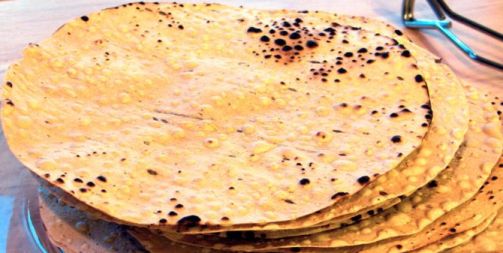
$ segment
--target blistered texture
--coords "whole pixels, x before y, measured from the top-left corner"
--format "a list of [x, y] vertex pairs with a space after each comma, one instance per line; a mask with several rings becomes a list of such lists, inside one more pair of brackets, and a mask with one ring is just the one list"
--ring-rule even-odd
[[65, 252], [73, 253], [84, 252], [89, 253], [136, 252], [140, 248], [138, 244], [133, 241], [124, 228], [116, 224], [111, 223], [107, 223], [103, 221], [89, 218], [88, 214], [67, 205], [54, 196], [44, 192], [39, 196], [40, 216], [46, 230], [45, 230], [51, 242]]
[[[503, 178], [503, 157], [501, 157], [498, 163], [493, 169], [488, 179], [473, 198], [452, 211], [447, 213], [420, 232], [411, 236], [399, 237], [374, 244], [366, 245], [359, 247], [351, 247], [333, 251], [328, 251], [317, 249], [313, 251], [317, 252], [352, 252], [356, 250], [360, 252], [404, 252], [420, 248], [453, 234], [462, 232], [478, 225], [483, 220], [499, 210], [503, 204], [503, 181], [500, 180]], [[484, 113], [482, 116], [493, 123], [488, 125], [480, 130], [495, 136], [501, 135], [501, 122], [494, 113], [488, 113], [494, 109], [489, 103], [488, 96], [477, 92], [475, 88], [467, 86], [470, 91], [468, 93], [471, 99], [479, 99], [487, 102], [483, 109], [489, 111]], [[487, 142], [497, 143], [490, 139]]]
[[[503, 233], [503, 212], [500, 211], [499, 215], [495, 218], [493, 222], [485, 231], [478, 235], [471, 241], [461, 246], [455, 248], [447, 252], [498, 252], [503, 246], [501, 243], [501, 236]], [[449, 248], [451, 248], [473, 238], [473, 236], [481, 232], [488, 224], [491, 220], [492, 215], [490, 215], [488, 219], [484, 220], [480, 225], [468, 230], [448, 236], [441, 240], [414, 251], [423, 253], [432, 252], [441, 252]], [[149, 249], [158, 249], [151, 252], [156, 253], [164, 252], [161, 250], [164, 244], [172, 245], [173, 243], [158, 236], [142, 232], [149, 234], [142, 237], [136, 237], [142, 244], [151, 246]], [[498, 115], [501, 115], [500, 110], [501, 106], [503, 106], [497, 97], [491, 103], [498, 106]], [[200, 252], [201, 248], [190, 248], [195, 252]], [[481, 115], [477, 115], [477, 117], [484, 116], [483, 112]], [[436, 183], [430, 183], [431, 187]], [[333, 253], [338, 251], [329, 251]], [[472, 132], [473, 130], [473, 123], [472, 125]], [[291, 252], [290, 250], [285, 252]]]
[[[354, 195], [343, 199], [338, 203], [315, 214], [303, 217], [299, 219], [283, 223], [268, 224], [259, 226], [237, 226], [221, 228], [207, 227], [197, 228], [185, 233], [191, 233], [195, 234], [234, 230], [262, 230], [258, 233], [243, 232], [241, 236], [252, 236], [262, 238], [280, 238], [298, 235], [310, 234], [354, 223], [353, 217], [364, 219], [370, 216], [366, 213], [371, 210], [381, 210], [387, 207], [388, 203], [399, 200], [399, 197], [407, 196], [426, 184], [434, 178], [446, 167], [461, 143], [468, 126], [468, 110], [465, 97], [460, 87], [452, 85], [450, 92], [446, 92], [438, 98], [444, 99], [448, 98], [449, 105], [445, 108], [439, 107], [444, 112], [448, 111], [448, 118], [434, 117], [435, 124], [440, 126], [437, 133], [442, 135], [444, 142], [437, 141], [431, 144], [432, 147], [439, 146], [434, 151], [434, 157], [429, 157], [428, 163], [423, 166], [416, 167], [416, 171], [422, 169], [429, 172], [411, 175], [403, 171], [410, 167], [414, 157], [418, 159], [417, 154], [412, 154], [407, 163], [405, 162], [400, 166], [374, 182], [370, 183], [365, 189]], [[400, 31], [388, 24], [379, 21], [358, 17], [341, 16], [323, 12], [312, 12], [308, 15], [313, 15], [327, 22], [335, 22], [341, 24], [350, 24], [374, 31], [380, 34], [392, 37], [409, 48], [414, 46]], [[419, 54], [434, 56], [424, 50]], [[448, 131], [452, 136], [448, 141], [445, 135]], [[422, 154], [427, 155], [431, 152], [427, 150]], [[453, 76], [454, 75], [450, 70], [446, 70]], [[437, 116], [440, 111], [433, 114]], [[457, 79], [452, 81], [458, 83]], [[414, 55], [413, 51], [408, 51]], [[232, 233], [233, 237], [237, 233]]]
[[256, 11], [215, 5], [151, 4], [138, 3], [121, 6], [76, 19], [63, 26], [49, 39], [39, 44], [32, 44], [24, 52], [24, 57], [8, 69], [2, 92], [2, 124], [10, 148], [19, 160], [38, 175], [90, 206], [126, 224], [164, 226], [181, 230], [202, 225], [252, 224], [292, 220], [329, 206], [340, 199], [341, 194], [349, 196], [391, 169], [418, 147], [428, 128], [431, 115], [425, 82], [408, 50], [394, 39], [354, 27], [325, 21], [305, 13]]
[[[297, 225], [296, 221], [293, 221], [291, 225], [287, 225], [286, 229], [254, 231], [239, 231], [240, 229], [226, 231], [218, 233], [219, 236], [225, 238], [231, 238], [252, 239], [256, 238], [265, 239], [271, 239], [284, 238], [296, 236], [312, 234], [340, 227], [343, 227], [368, 218], [383, 212], [387, 209], [401, 202], [401, 198], [392, 198], [376, 206], [370, 206], [354, 214], [341, 216], [335, 219], [333, 223], [310, 227], [294, 229], [290, 228]], [[283, 227], [283, 225], [279, 225], [275, 228]], [[193, 234], [193, 230], [191, 232], [185, 234]], [[168, 230], [164, 233], [170, 233]]]
[[455, 253], [462, 252], [466, 253], [471, 252], [499, 252], [503, 247], [503, 241], [501, 240], [503, 233], [503, 212], [500, 210], [493, 223], [488, 226], [486, 230], [481, 233], [477, 235], [470, 241], [464, 244], [449, 251], [450, 252]]
[[[465, 142], [447, 168], [440, 175], [395, 207], [390, 209], [367, 220], [362, 221], [355, 225], [314, 234], [286, 239], [264, 240], [257, 242], [257, 239], [249, 240], [240, 240], [235, 237], [226, 240], [215, 236], [186, 236], [181, 238], [171, 235], [166, 235], [171, 238], [193, 244], [232, 250], [273, 250], [279, 248], [317, 247], [326, 247], [333, 248], [366, 244], [395, 237], [409, 235], [419, 232], [445, 213], [451, 211], [475, 195], [486, 180], [500, 157], [502, 148], [502, 139], [500, 125], [495, 108], [484, 98], [480, 98], [478, 92], [470, 87], [466, 87], [468, 91], [470, 118], [470, 128], [465, 137]], [[449, 75], [446, 68], [427, 59], [421, 59], [418, 64], [429, 74], [430, 93], [432, 105], [445, 106], [441, 104], [435, 104], [437, 96], [436, 91], [447, 90], [442, 86], [457, 85], [461, 88], [460, 84], [452, 81], [453, 77]], [[428, 139], [433, 131], [429, 131], [421, 149], [428, 148]], [[415, 170], [414, 166], [421, 162], [418, 158], [413, 165], [404, 171]], [[361, 217], [355, 216], [353, 221], [359, 221]], [[431, 125], [435, 129], [435, 118]], [[434, 114], [436, 108], [432, 107]], [[443, 115], [435, 114], [441, 118]]]
[[[484, 185], [474, 197], [462, 205], [452, 211], [445, 214], [421, 231], [413, 235], [398, 237], [379, 242], [372, 244], [340, 248], [294, 248], [298, 252], [305, 252], [320, 253], [324, 252], [337, 253], [346, 253], [357, 252], [361, 253], [382, 252], [388, 252], [392, 253], [401, 252], [407, 252], [418, 249], [458, 233], [474, 228], [500, 209], [503, 204], [503, 186], [502, 181], [498, 179], [503, 177], [503, 158], [501, 158], [498, 164], [493, 170], [489, 178]], [[284, 252], [290, 252], [291, 249], [285, 249]]]
[[[464, 104], [458, 105], [448, 101], [447, 94], [454, 96], [464, 96], [461, 85], [450, 70], [426, 58], [418, 63], [429, 76], [426, 80], [430, 85], [430, 94], [434, 113], [440, 120], [434, 118], [432, 124], [433, 130], [428, 133], [423, 142], [419, 155], [411, 157], [397, 169], [383, 176], [377, 181], [378, 185], [374, 190], [378, 195], [375, 200], [382, 203], [376, 205], [372, 205], [354, 214], [341, 216], [324, 225], [293, 230], [263, 231], [256, 233], [254, 237], [265, 238], [280, 238], [317, 233], [360, 221], [380, 213], [388, 207], [389, 195], [407, 194], [402, 192], [404, 188], [409, 187], [408, 191], [411, 191], [428, 180], [432, 180], [450, 160], [450, 155], [463, 136], [456, 128], [456, 119], [452, 118], [452, 106], [464, 106]], [[455, 207], [473, 195], [489, 174], [493, 163], [498, 159], [500, 152], [497, 142], [480, 143], [477, 139], [485, 139], [494, 137], [473, 128], [468, 150], [459, 153], [458, 156], [469, 156], [472, 160], [465, 161], [460, 169], [450, 169], [442, 175], [441, 192], [429, 198], [432, 191], [427, 187], [414, 196], [414, 206], [419, 205], [421, 212], [413, 210], [414, 214], [405, 216], [400, 215], [403, 219], [422, 220], [418, 223], [411, 223], [406, 226], [399, 225], [400, 229], [396, 231], [389, 227], [389, 223], [383, 223], [394, 210], [385, 213], [375, 220], [379, 222], [379, 226], [373, 226], [372, 230], [366, 229], [366, 233], [362, 236], [358, 235], [354, 227], [343, 229], [340, 234], [347, 238], [338, 244], [342, 245], [368, 242], [386, 237], [420, 230], [432, 222], [431, 215], [424, 210], [425, 203], [434, 202], [438, 208], [447, 211]], [[365, 188], [362, 192], [334, 206], [332, 210], [337, 210], [341, 213], [345, 212], [341, 206], [351, 209], [349, 200], [359, 199], [365, 203], [363, 196], [373, 193]], [[473, 117], [470, 124], [481, 127], [485, 120], [478, 114], [482, 110], [474, 100], [472, 104]], [[412, 200], [401, 205], [396, 209], [409, 211]], [[329, 213], [323, 212], [316, 216], [321, 217], [332, 216], [333, 211]], [[448, 189], [456, 188], [460, 185], [464, 186], [453, 193], [448, 193]], [[425, 168], [438, 171], [422, 174]], [[240, 237], [250, 237], [250, 232], [243, 232]], [[357, 226], [368, 228], [368, 221]], [[451, 201], [446, 202], [445, 194], [450, 194]], [[281, 241], [281, 244], [290, 244], [290, 241]], [[312, 243], [307, 238], [303, 238], [308, 243]], [[236, 237], [236, 233], [230, 233], [231, 236]], [[327, 244], [325, 237], [322, 244]], [[472, 166], [479, 169], [473, 171]], [[396, 223], [396, 217], [391, 221]], [[451, 133], [446, 134], [449, 128]], [[468, 172], [465, 174], [459, 171]], [[441, 125], [437, 130], [437, 125]], [[452, 177], [453, 173], [457, 177]]]
[[[412, 236], [398, 238], [360, 247], [345, 248], [344, 250], [338, 250], [335, 252], [351, 252], [355, 251], [362, 252], [405, 252], [420, 248], [453, 234], [465, 231], [476, 226], [493, 213], [499, 210], [503, 203], [501, 200], [503, 197], [503, 185], [500, 179], [503, 175], [503, 158], [501, 158], [499, 163], [493, 170], [490, 177], [479, 191], [477, 195], [469, 201], [438, 219], [432, 224], [419, 233]], [[321, 249], [317, 249], [312, 252], [334, 252]]]
[[411, 253], [432, 253], [443, 252], [447, 250], [455, 247], [464, 243], [468, 242], [473, 239], [473, 237], [481, 233], [489, 227], [493, 221], [496, 214], [494, 214], [477, 226], [473, 228], [460, 233], [449, 236], [439, 241], [426, 246], [417, 250], [411, 251]]
[[[471, 252], [499, 252], [503, 247], [503, 242], [501, 238], [503, 234], [503, 209], [500, 209], [492, 224], [485, 230], [481, 233], [477, 235], [470, 241], [460, 246], [454, 248], [448, 251], [453, 253], [464, 252], [464, 253]], [[500, 120], [503, 116], [502, 113], [503, 103], [500, 97], [496, 96], [494, 97], [487, 94], [485, 96], [491, 99], [492, 101], [491, 103], [496, 107]], [[499, 167], [503, 169], [503, 166]]]

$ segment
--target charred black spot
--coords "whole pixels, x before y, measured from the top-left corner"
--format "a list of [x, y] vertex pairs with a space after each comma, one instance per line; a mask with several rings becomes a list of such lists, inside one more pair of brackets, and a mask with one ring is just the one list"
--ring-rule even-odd
[[310, 183], [310, 180], [308, 178], [304, 178], [300, 180], [299, 183], [301, 185], [306, 185]]
[[318, 43], [316, 41], [312, 40], [309, 40], [306, 42], [306, 46], [309, 48], [313, 48], [318, 47]]
[[298, 51], [302, 51], [304, 49], [303, 46], [299, 45], [295, 45], [294, 48], [294, 49]]
[[261, 29], [253, 27], [249, 27], [247, 31], [249, 33], [261, 33], [262, 31]]
[[411, 54], [409, 50], [404, 50], [401, 54], [401, 56], [406, 57], [411, 57]]
[[189, 228], [197, 226], [200, 222], [201, 220], [198, 216], [194, 215], [188, 215], [190, 216], [186, 216], [179, 220], [178, 219], [177, 225], [182, 227]]
[[353, 53], [351, 52], [348, 52], [344, 53], [344, 56], [347, 57], [352, 57], [353, 55]]
[[415, 81], [419, 83], [424, 81], [424, 77], [423, 79], [422, 75], [418, 74], [415, 76]]
[[289, 38], [293, 40], [300, 39], [301, 37], [301, 35], [297, 32], [293, 32], [295, 33], [290, 34]]
[[358, 183], [363, 185], [364, 184], [368, 183], [370, 180], [371, 179], [367, 176], [363, 176], [357, 179]]
[[362, 215], [358, 214], [360, 215], [358, 215], [351, 217], [351, 220], [355, 222], [357, 222], [361, 220], [362, 219]]
[[289, 204], [295, 204], [295, 202], [289, 199], [285, 199], [284, 201]]
[[349, 194], [350, 193], [344, 192], [339, 192], [337, 193], [333, 195], [332, 195], [331, 199], [336, 199], [342, 197], [343, 197]]
[[159, 174], [154, 170], [150, 169], [147, 169], [148, 174], [153, 175], [154, 176]]
[[401, 142], [401, 136], [397, 135], [396, 135], [392, 137], [391, 140], [393, 143], [397, 143]]
[[336, 71], [340, 74], [348, 73], [347, 72], [347, 70], [343, 68], [340, 68]]
[[356, 52], [361, 53], [366, 53], [369, 51], [365, 48], [361, 48]]
[[287, 52], [292, 50], [293, 48], [290, 46], [287, 45], [283, 47], [282, 50], [282, 51]]
[[432, 188], [434, 188], [438, 186], [438, 182], [435, 180], [430, 181], [427, 185], [427, 187]]
[[279, 46], [283, 46], [286, 45], [286, 41], [283, 39], [276, 39], [274, 42], [275, 44]]
[[285, 21], [285, 22], [282, 23], [282, 26], [287, 28], [292, 26], [291, 25], [290, 23]]
[[270, 40], [270, 38], [268, 36], [264, 35], [259, 39], [263, 42], [269, 42]]

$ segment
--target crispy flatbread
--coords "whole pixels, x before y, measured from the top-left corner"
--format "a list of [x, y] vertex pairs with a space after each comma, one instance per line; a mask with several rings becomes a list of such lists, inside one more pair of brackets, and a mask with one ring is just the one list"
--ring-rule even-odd
[[[236, 251], [367, 252], [441, 251], [464, 243], [487, 227], [500, 207], [503, 190], [498, 169], [494, 164], [501, 155], [501, 124], [487, 98], [466, 85], [470, 111], [461, 85], [452, 72], [427, 52], [412, 44], [400, 31], [379, 21], [320, 12], [263, 11], [209, 4], [164, 4], [139, 2], [109, 9], [71, 21], [44, 42], [27, 47], [24, 58], [9, 68], [2, 91], [2, 122], [10, 148], [59, 198], [86, 212], [63, 212], [62, 218], [91, 215], [98, 228], [121, 228], [98, 219], [130, 225], [130, 233], [152, 252], [218, 252], [222, 249]], [[75, 242], [65, 242], [70, 247], [75, 248]], [[65, 241], [53, 234], [54, 241]], [[171, 241], [154, 233], [163, 233]], [[89, 251], [101, 251], [93, 245]]]
[[[360, 223], [356, 225], [334, 230], [286, 239], [256, 241], [234, 239], [223, 239], [217, 236], [188, 236], [181, 237], [175, 234], [164, 234], [169, 238], [187, 243], [209, 247], [232, 250], [263, 251], [274, 250], [278, 248], [319, 247], [333, 248], [372, 243], [390, 238], [418, 233], [445, 213], [451, 211], [475, 195], [486, 180], [500, 157], [502, 149], [502, 140], [500, 124], [496, 111], [486, 98], [482, 98], [477, 90], [467, 87], [470, 107], [470, 129], [466, 135], [465, 143], [451, 163], [448, 168], [426, 186], [416, 192], [397, 206]], [[452, 85], [446, 68], [440, 65], [436, 66], [430, 59], [419, 60], [419, 66], [427, 69], [429, 73], [437, 73], [431, 75], [431, 92], [432, 104], [436, 103], [434, 90], [441, 90], [443, 85]]]
[[[48, 236], [55, 246], [59, 247], [65, 252], [75, 253], [84, 251], [91, 253], [128, 252], [141, 252], [141, 246], [151, 253], [219, 253], [225, 251], [220, 251], [189, 246], [173, 242], [155, 234], [146, 229], [132, 228], [126, 228], [117, 224], [107, 221], [105, 216], [94, 216], [97, 212], [91, 212], [87, 206], [77, 201], [72, 197], [57, 188], [48, 186], [41, 189], [41, 193], [39, 199], [40, 211], [40, 215]], [[133, 241], [133, 237], [138, 241]]]
[[[410, 51], [396, 40], [358, 27], [326, 22], [313, 15], [291, 11], [271, 12], [215, 5], [153, 4], [136, 3], [109, 9], [73, 20], [62, 27], [46, 41], [29, 46], [24, 52], [24, 57], [9, 68], [2, 90], [2, 126], [10, 148], [19, 160], [36, 174], [90, 206], [122, 223], [139, 226], [153, 226], [181, 230], [199, 226], [220, 228], [225, 226], [261, 224], [293, 220], [316, 212], [359, 191], [370, 182], [394, 168], [406, 157], [418, 148], [428, 128], [431, 115], [426, 85]], [[460, 140], [464, 132], [462, 123], [450, 132]], [[438, 173], [442, 168], [433, 167], [430, 174]]]
[[[450, 91], [445, 90], [441, 97], [448, 100], [449, 106], [438, 106], [443, 112], [437, 111], [437, 116], [441, 113], [447, 113], [447, 117], [433, 117], [440, 127], [437, 132], [431, 133], [432, 137], [441, 134], [440, 138], [430, 137], [439, 143], [430, 143], [431, 146], [440, 145], [438, 150], [429, 155], [429, 149], [418, 155], [413, 154], [397, 168], [382, 176], [376, 181], [371, 183], [361, 191], [354, 195], [343, 199], [336, 204], [313, 215], [309, 215], [296, 220], [279, 223], [271, 223], [254, 226], [237, 226], [221, 228], [210, 227], [196, 227], [188, 231], [181, 231], [187, 234], [193, 234], [210, 233], [220, 231], [228, 231], [245, 230], [241, 236], [251, 236], [262, 238], [281, 238], [314, 233], [342, 226], [353, 223], [355, 217], [363, 219], [370, 217], [369, 213], [379, 213], [386, 208], [391, 206], [403, 197], [411, 194], [437, 176], [448, 164], [462, 141], [462, 136], [466, 133], [468, 121], [468, 110], [466, 100], [461, 87], [452, 85]], [[392, 37], [401, 43], [411, 47], [415, 47], [401, 32], [392, 26], [381, 21], [362, 17], [348, 16], [316, 11], [308, 13], [328, 23], [335, 22], [342, 24], [349, 24]], [[417, 167], [414, 159], [423, 160], [423, 155], [428, 156], [427, 163]], [[419, 55], [428, 55], [432, 58], [436, 58], [425, 50], [416, 49], [420, 51]], [[415, 175], [411, 176], [406, 169], [414, 165]], [[451, 139], [447, 140], [446, 129], [450, 129]], [[275, 11], [282, 15], [289, 15], [284, 11]], [[455, 76], [450, 70], [446, 70], [451, 75]], [[443, 139], [446, 142], [439, 145]], [[250, 230], [260, 232], [250, 233]], [[435, 61], [441, 61], [437, 57]], [[427, 168], [431, 169], [426, 173]], [[233, 237], [237, 233], [232, 233]]]
[[471, 240], [447, 252], [454, 253], [473, 253], [478, 253], [485, 252], [483, 253], [495, 252], [499, 252], [503, 247], [503, 243], [501, 237], [503, 234], [503, 212], [501, 209], [492, 223], [482, 233], [478, 234]]
[[444, 252], [449, 249], [453, 248], [464, 243], [469, 242], [476, 236], [481, 233], [488, 228], [494, 220], [496, 214], [494, 214], [477, 226], [473, 228], [460, 233], [449, 236], [439, 241], [424, 247], [417, 250], [411, 251], [411, 253], [431, 253]]

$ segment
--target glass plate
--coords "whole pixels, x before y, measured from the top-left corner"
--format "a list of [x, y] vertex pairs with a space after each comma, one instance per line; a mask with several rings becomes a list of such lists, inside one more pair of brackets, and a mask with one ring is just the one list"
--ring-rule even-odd
[[[2, 182], [15, 181], [20, 182], [19, 186], [5, 187], [0, 187], [0, 252], [24, 252], [61, 253], [63, 251], [51, 243], [47, 235], [46, 230], [41, 220], [39, 211], [38, 198], [38, 184], [34, 178], [30, 173], [23, 169], [18, 171], [15, 179], [10, 180], [10, 178], [2, 177]], [[2, 140], [1, 148], [5, 148], [5, 142]]]

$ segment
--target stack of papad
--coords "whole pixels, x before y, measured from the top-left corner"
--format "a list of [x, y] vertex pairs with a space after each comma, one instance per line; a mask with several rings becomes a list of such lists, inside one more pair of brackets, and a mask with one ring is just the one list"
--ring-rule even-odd
[[499, 252], [503, 247], [503, 243], [501, 240], [501, 235], [503, 232], [503, 215], [501, 209], [494, 219], [493, 223], [480, 233], [477, 233], [480, 231], [474, 231], [471, 236], [470, 240], [459, 240], [460, 243], [453, 246], [461, 245], [453, 248], [448, 252]]
[[39, 194], [40, 216], [41, 220], [44, 225], [47, 237], [52, 243], [60, 248], [65, 252], [73, 253], [84, 252], [108, 253], [113, 252], [138, 252], [138, 245], [132, 237], [128, 235], [125, 228], [119, 225], [105, 222], [99, 219], [95, 219], [85, 212], [76, 209], [62, 200], [44, 190]]
[[[263, 11], [212, 4], [145, 3], [141, 2], [108, 9], [73, 20], [60, 28], [51, 38], [27, 48], [23, 58], [9, 68], [2, 91], [2, 124], [9, 146], [18, 159], [30, 169], [53, 195], [76, 209], [43, 207], [42, 215], [47, 224], [60, 224], [56, 220], [86, 220], [107, 231], [120, 230], [127, 225], [130, 234], [149, 252], [430, 252], [493, 249], [498, 246], [483, 248], [480, 241], [492, 241], [502, 233], [496, 216], [503, 203], [503, 190], [500, 159], [502, 150], [501, 124], [493, 102], [469, 85], [463, 85], [440, 60], [412, 43], [399, 30], [379, 21], [314, 11]], [[70, 252], [78, 251], [76, 242], [65, 241], [56, 233], [49, 234], [53, 241]], [[93, 245], [88, 252], [101, 252]]]
[[[38, 175], [88, 205], [126, 224], [182, 230], [198, 227], [217, 228], [229, 227], [251, 228], [256, 225], [290, 221], [319, 211], [349, 197], [394, 168], [420, 146], [432, 118], [426, 84], [411, 52], [392, 38], [358, 28], [321, 20], [317, 17], [291, 12], [290, 16], [214, 5], [152, 4], [133, 4], [81, 17], [63, 26], [50, 39], [25, 49], [25, 57], [8, 69], [3, 93], [2, 122], [9, 146], [18, 159]], [[465, 126], [453, 128], [453, 147], [461, 142]], [[453, 119], [466, 123], [462, 107]], [[435, 175], [443, 168], [435, 167], [426, 175]], [[319, 219], [311, 218], [310, 224], [319, 223]], [[296, 31], [286, 36], [287, 28]], [[428, 181], [418, 176], [416, 182]]]

